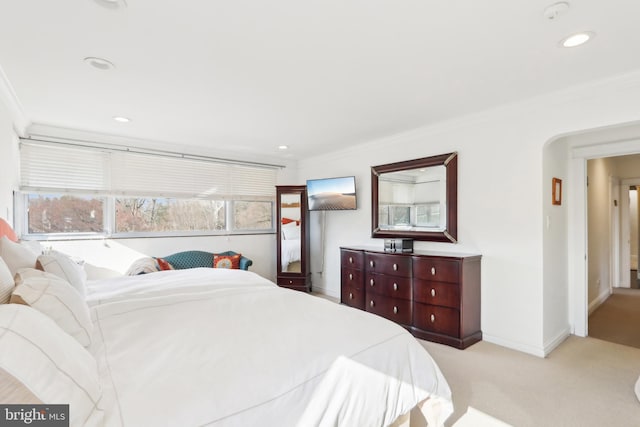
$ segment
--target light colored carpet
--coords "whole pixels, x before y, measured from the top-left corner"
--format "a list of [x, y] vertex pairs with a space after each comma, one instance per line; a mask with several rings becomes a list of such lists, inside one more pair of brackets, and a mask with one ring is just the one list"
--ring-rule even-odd
[[616, 343], [640, 348], [640, 290], [615, 288], [613, 294], [590, 315], [588, 325], [589, 336]]
[[469, 406], [516, 427], [539, 426], [585, 427], [594, 426], [640, 427], [640, 404], [635, 395], [634, 386], [640, 375], [640, 349], [633, 348], [592, 338], [582, 338], [571, 336], [546, 358], [540, 358], [482, 341], [464, 350], [458, 350], [447, 346], [419, 340], [439, 365], [452, 389], [455, 411], [446, 424], [451, 426], [464, 415]]

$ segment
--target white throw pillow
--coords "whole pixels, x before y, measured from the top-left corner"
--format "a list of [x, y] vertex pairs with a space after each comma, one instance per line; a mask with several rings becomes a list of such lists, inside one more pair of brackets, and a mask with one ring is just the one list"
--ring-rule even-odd
[[4, 304], [8, 303], [12, 292], [15, 286], [13, 276], [11, 272], [6, 264], [2, 258], [0, 258], [0, 304]]
[[35, 267], [36, 259], [37, 261], [38, 254], [31, 250], [28, 246], [13, 242], [4, 235], [0, 240], [0, 257], [4, 260], [12, 274], [13, 275], [22, 268], [31, 268]]
[[51, 273], [65, 280], [69, 283], [84, 297], [86, 294], [86, 273], [83, 267], [74, 261], [68, 256], [60, 252], [52, 251], [47, 254], [38, 256], [37, 261], [45, 272]]
[[86, 347], [90, 346], [93, 327], [88, 306], [83, 296], [65, 280], [53, 274], [33, 269], [19, 270], [15, 277], [16, 285], [11, 298], [11, 302], [26, 304], [45, 314], [55, 321], [63, 330], [72, 336], [81, 344]]
[[0, 305], [0, 369], [5, 371], [21, 383], [42, 402], [46, 404], [70, 404], [70, 425], [102, 425], [104, 412], [98, 407], [102, 394], [99, 379], [97, 364], [95, 358], [49, 318], [34, 309], [18, 304]]

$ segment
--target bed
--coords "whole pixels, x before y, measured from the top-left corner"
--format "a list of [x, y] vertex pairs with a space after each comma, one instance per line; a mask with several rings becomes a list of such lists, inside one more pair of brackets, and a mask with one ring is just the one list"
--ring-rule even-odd
[[[453, 410], [449, 386], [429, 354], [410, 334], [396, 324], [382, 318], [303, 293], [281, 288], [251, 271], [231, 269], [198, 268], [187, 270], [172, 270], [85, 282], [80, 305], [68, 282], [52, 273], [20, 268], [12, 298], [23, 298], [22, 304], [0, 304], [0, 368], [41, 402], [70, 404], [72, 425], [136, 426], [140, 425], [171, 426], [383, 426], [403, 423], [413, 408], [432, 426], [441, 426]], [[77, 306], [74, 316], [54, 314], [41, 304], [55, 305], [54, 300], [71, 297]], [[47, 289], [34, 297], [33, 292], [39, 286]], [[51, 291], [55, 298], [44, 298]]]
[[284, 217], [282, 218], [281, 233], [281, 254], [280, 258], [282, 271], [290, 271], [288, 266], [301, 260], [302, 247], [301, 246], [301, 225], [299, 220]]

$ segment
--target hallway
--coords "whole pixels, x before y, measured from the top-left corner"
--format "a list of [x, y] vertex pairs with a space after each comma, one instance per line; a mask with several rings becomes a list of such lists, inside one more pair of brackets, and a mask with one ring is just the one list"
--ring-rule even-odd
[[634, 347], [640, 349], [640, 289], [629, 289], [615, 288], [612, 295], [599, 307], [589, 316], [589, 336], [607, 341]]

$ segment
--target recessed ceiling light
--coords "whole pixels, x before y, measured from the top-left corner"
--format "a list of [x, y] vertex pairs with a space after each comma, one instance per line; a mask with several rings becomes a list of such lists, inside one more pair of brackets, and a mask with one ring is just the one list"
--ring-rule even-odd
[[93, 67], [97, 69], [105, 71], [114, 69], [115, 65], [110, 61], [106, 59], [97, 57], [84, 57], [84, 62]]
[[594, 37], [596, 33], [587, 31], [588, 32], [582, 32], [573, 34], [561, 40], [560, 45], [567, 48], [576, 47], [584, 44]]
[[281, 145], [277, 147], [279, 148], [277, 149], [282, 150], [287, 150], [289, 147], [286, 145]]
[[114, 116], [113, 119], [114, 120], [121, 123], [127, 123], [131, 121], [132, 120], [126, 117], [120, 116]]

